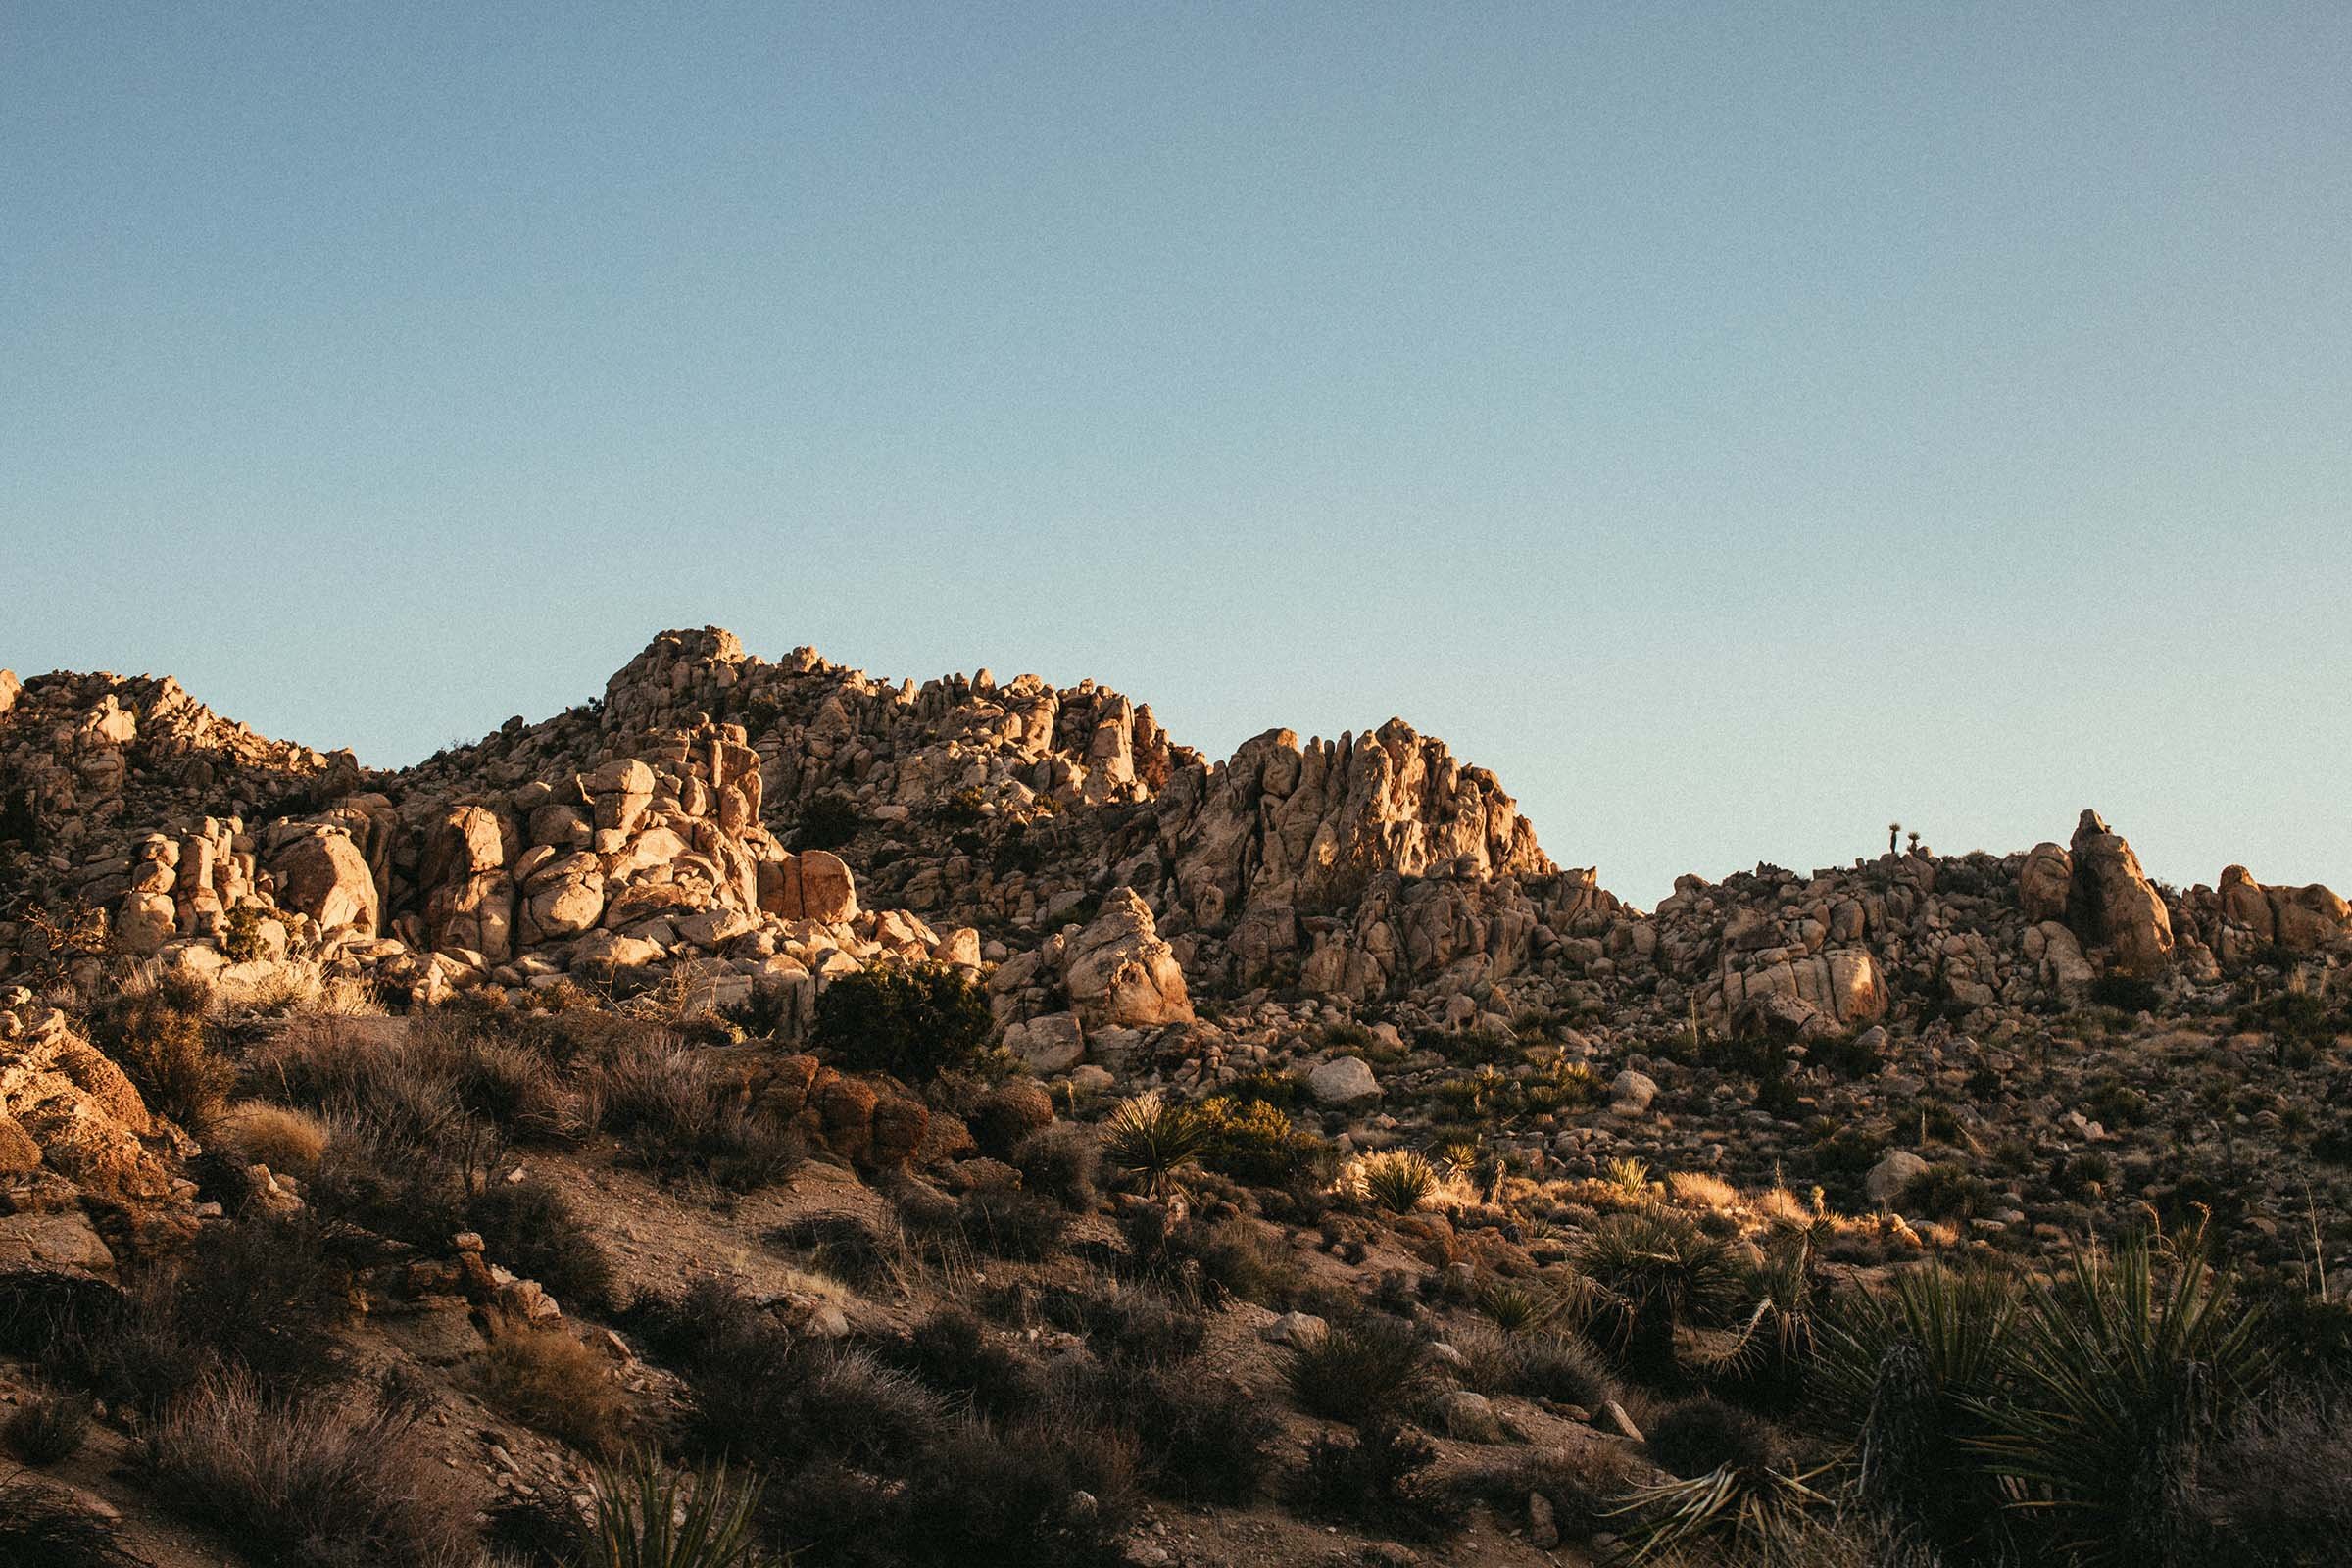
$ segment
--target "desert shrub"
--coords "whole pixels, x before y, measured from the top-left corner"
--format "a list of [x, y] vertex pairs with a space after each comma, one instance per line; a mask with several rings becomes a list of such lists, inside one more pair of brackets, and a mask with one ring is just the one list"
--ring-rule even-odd
[[619, 1392], [603, 1357], [563, 1327], [502, 1318], [495, 1326], [484, 1360], [483, 1387], [489, 1402], [512, 1417], [590, 1453], [610, 1452], [618, 1443], [625, 1414]]
[[1288, 1112], [1264, 1099], [1240, 1100], [1220, 1095], [1202, 1102], [1201, 1109], [1211, 1128], [1202, 1155], [1203, 1163], [1216, 1172], [1253, 1186], [1284, 1187], [1325, 1173], [1336, 1157], [1329, 1142], [1295, 1126]]
[[1544, 1332], [1512, 1336], [1508, 1344], [1508, 1366], [1504, 1385], [1509, 1392], [1595, 1410], [1617, 1396], [1614, 1384], [1595, 1352], [1582, 1340], [1567, 1333]]
[[1113, 1289], [1095, 1293], [1084, 1298], [1082, 1326], [1092, 1346], [1103, 1359], [1143, 1366], [1167, 1366], [1189, 1359], [1201, 1349], [1207, 1325], [1201, 1314], [1152, 1291]]
[[122, 996], [92, 1016], [93, 1040], [126, 1071], [151, 1110], [187, 1127], [206, 1128], [218, 1116], [236, 1081], [236, 1067], [213, 1047], [206, 1030], [203, 994], [167, 982], [140, 994]]
[[1057, 1122], [1029, 1133], [1011, 1149], [1011, 1163], [1021, 1171], [1025, 1188], [1053, 1198], [1074, 1210], [1090, 1209], [1095, 1203], [1100, 1152], [1097, 1136], [1091, 1129], [1073, 1123]]
[[878, 1227], [860, 1216], [843, 1211], [800, 1216], [772, 1230], [766, 1238], [773, 1245], [805, 1254], [811, 1267], [867, 1291], [903, 1279], [913, 1261], [906, 1236], [896, 1228]]
[[2161, 1560], [2180, 1545], [2179, 1498], [2195, 1474], [2198, 1456], [2268, 1383], [2276, 1353], [2258, 1312], [2238, 1298], [2232, 1277], [2211, 1267], [2202, 1231], [2176, 1238], [2131, 1237], [2111, 1253], [2079, 1252], [2063, 1285], [2037, 1291], [2021, 1318], [1999, 1395], [1979, 1411], [1988, 1428], [1977, 1446], [2050, 1530], [2055, 1551], [2086, 1564]]
[[224, 912], [218, 935], [221, 952], [231, 962], [248, 962], [263, 957], [266, 949], [261, 930], [263, 916], [259, 908], [252, 905], [240, 905]]
[[1019, 1189], [981, 1189], [963, 1195], [943, 1223], [930, 1222], [922, 1209], [902, 1209], [911, 1227], [920, 1226], [919, 1235], [935, 1242], [959, 1242], [981, 1254], [1018, 1261], [1040, 1261], [1058, 1255], [1070, 1216], [1057, 1202]]
[[1652, 1420], [1646, 1428], [1647, 1449], [1659, 1465], [1679, 1477], [1698, 1477], [1726, 1465], [1747, 1469], [1764, 1469], [1778, 1457], [1772, 1431], [1754, 1415], [1707, 1396], [1679, 1402]]
[[1365, 1158], [1360, 1175], [1366, 1198], [1379, 1207], [1394, 1214], [1407, 1214], [1420, 1206], [1437, 1187], [1437, 1173], [1420, 1154], [1405, 1151], [1387, 1151]]
[[1187, 1368], [1165, 1369], [1124, 1362], [1105, 1367], [1089, 1391], [1139, 1443], [1143, 1481], [1153, 1493], [1195, 1504], [1244, 1505], [1259, 1493], [1272, 1462], [1268, 1450], [1278, 1426], [1259, 1397], [1230, 1381], [1200, 1376]]
[[324, 1380], [334, 1372], [333, 1334], [345, 1308], [348, 1272], [329, 1254], [319, 1226], [305, 1213], [287, 1217], [251, 1215], [211, 1232], [183, 1258], [157, 1262], [134, 1276], [121, 1298], [97, 1304], [72, 1326], [65, 1350], [74, 1375], [107, 1397], [152, 1408], [221, 1366], [234, 1368], [276, 1391]]
[[[1000, 1432], [980, 1423], [962, 1423], [951, 1431], [908, 1479], [901, 1561], [968, 1563], [980, 1568], [1106, 1568], [1120, 1559], [1113, 1543], [1127, 1522], [1135, 1492], [1133, 1445], [1124, 1435], [1068, 1411], [1054, 1418], [1023, 1420]], [[1095, 1499], [1092, 1508], [1074, 1504], [1079, 1492]]]
[[628, 1038], [593, 1071], [589, 1097], [599, 1125], [620, 1137], [638, 1161], [657, 1172], [702, 1174], [732, 1191], [747, 1192], [787, 1180], [805, 1157], [805, 1147], [796, 1132], [730, 1102], [735, 1086], [720, 1077], [707, 1055], [670, 1036]]
[[810, 1463], [835, 1460], [870, 1469], [899, 1468], [939, 1441], [948, 1421], [947, 1402], [912, 1374], [885, 1364], [865, 1348], [800, 1339], [768, 1319], [714, 1337], [685, 1368], [690, 1383], [692, 1433], [710, 1454], [734, 1454], [787, 1475]]
[[2192, 1544], [2187, 1558], [2227, 1568], [2317, 1568], [2339, 1561], [2347, 1540], [2352, 1540], [2352, 1467], [2342, 1462], [2346, 1444], [2352, 1441], [2352, 1410], [2342, 1390], [2307, 1386], [2283, 1391], [2242, 1411], [2208, 1451], [2193, 1492], [2184, 1500], [2184, 1534]]
[[1989, 1211], [1993, 1195], [1989, 1184], [1958, 1164], [1938, 1162], [1913, 1177], [1904, 1187], [1899, 1204], [1908, 1211], [1949, 1221], [1964, 1221]]
[[863, 825], [864, 820], [854, 800], [843, 794], [828, 791], [812, 796], [802, 806], [793, 830], [793, 842], [796, 849], [835, 850], [851, 842]]
[[1679, 1214], [1655, 1206], [1606, 1216], [1588, 1237], [1578, 1255], [1579, 1266], [1595, 1290], [1593, 1325], [1615, 1346], [1629, 1366], [1648, 1376], [1671, 1376], [1675, 1368], [1674, 1335], [1681, 1325], [1715, 1320], [1737, 1299], [1740, 1278], [1729, 1248]]
[[964, 970], [946, 963], [885, 963], [837, 979], [818, 997], [813, 1041], [851, 1071], [884, 1071], [911, 1084], [926, 1082], [944, 1071], [975, 1069], [987, 1058], [998, 1032], [986, 996]]
[[1541, 1494], [1550, 1506], [1555, 1526], [1564, 1541], [1585, 1542], [1608, 1527], [1607, 1512], [1629, 1485], [1635, 1468], [1624, 1453], [1614, 1446], [1597, 1446], [1578, 1451], [1539, 1451], [1487, 1460], [1462, 1470], [1446, 1486], [1456, 1508], [1474, 1501], [1487, 1503], [1500, 1522], [1525, 1512], [1533, 1495]]
[[1428, 1475], [1438, 1455], [1425, 1437], [1390, 1419], [1371, 1424], [1355, 1434], [1317, 1438], [1310, 1445], [1298, 1487], [1298, 1499], [1308, 1512], [1402, 1536], [1425, 1539], [1445, 1535], [1462, 1523], [1455, 1495], [1434, 1485]]
[[1282, 1370], [1297, 1404], [1308, 1413], [1359, 1425], [1379, 1422], [1426, 1388], [1430, 1377], [1429, 1347], [1411, 1323], [1382, 1313], [1367, 1313], [1331, 1325], [1325, 1333], [1286, 1346]]
[[317, 1116], [297, 1108], [248, 1099], [227, 1106], [214, 1135], [227, 1144], [245, 1163], [261, 1163], [273, 1171], [308, 1178], [317, 1168], [328, 1141], [328, 1129]]
[[26, 1464], [43, 1467], [74, 1456], [86, 1440], [93, 1408], [87, 1396], [67, 1394], [37, 1397], [18, 1407], [0, 1427], [0, 1439]]
[[616, 1466], [599, 1466], [592, 1479], [593, 1515], [576, 1568], [753, 1568], [769, 1560], [758, 1548], [754, 1527], [762, 1488], [757, 1480], [739, 1484], [718, 1465], [685, 1474], [667, 1469], [652, 1453], [641, 1449]]
[[[1182, 1287], [1195, 1284], [1213, 1299], [1238, 1298], [1281, 1310], [1296, 1302], [1304, 1287], [1300, 1272], [1291, 1259], [1271, 1250], [1259, 1225], [1238, 1215], [1212, 1220], [1192, 1216], [1163, 1230], [1154, 1249], [1145, 1249], [1162, 1273]], [[1148, 1223], [1149, 1209], [1138, 1216], [1138, 1228]]]
[[1039, 1367], [1025, 1355], [993, 1338], [981, 1320], [965, 1307], [950, 1305], [933, 1312], [899, 1343], [882, 1347], [882, 1352], [895, 1364], [920, 1377], [926, 1384], [965, 1403], [970, 1409], [999, 1419], [1014, 1415], [1033, 1407], [1042, 1396], [1043, 1382]]
[[121, 1546], [112, 1521], [84, 1507], [65, 1490], [18, 1473], [0, 1478], [0, 1568], [138, 1568], [139, 1561]]
[[1214, 1130], [1208, 1117], [1198, 1108], [1153, 1093], [1122, 1101], [1102, 1125], [1102, 1154], [1108, 1167], [1152, 1196], [1163, 1194], [1179, 1170], [1195, 1163], [1210, 1142]]
[[535, 1174], [519, 1182], [493, 1181], [476, 1193], [466, 1206], [467, 1224], [484, 1239], [487, 1255], [524, 1278], [534, 1280], [567, 1306], [596, 1308], [610, 1304], [613, 1280], [612, 1262], [561, 1191]]
[[2094, 1005], [2114, 1008], [2127, 1013], [2158, 1010], [2162, 1004], [2161, 992], [2152, 981], [2120, 975], [2106, 975], [2093, 979], [2088, 990], [2088, 999]]
[[674, 1298], [656, 1293], [638, 1293], [619, 1316], [622, 1323], [638, 1336], [654, 1358], [687, 1373], [715, 1363], [722, 1354], [754, 1351], [772, 1340], [778, 1348], [788, 1348], [791, 1336], [732, 1279], [707, 1276], [690, 1282]]
[[183, 1515], [230, 1534], [265, 1560], [297, 1568], [350, 1568], [373, 1562], [457, 1565], [472, 1560], [472, 1501], [457, 1494], [455, 1477], [427, 1448], [409, 1414], [389, 1411], [344, 1389], [272, 1399], [249, 1376], [234, 1374], [200, 1384], [167, 1409], [146, 1439], [145, 1461], [157, 1498]]
[[331, 1120], [328, 1142], [305, 1189], [310, 1207], [321, 1217], [419, 1245], [438, 1245], [463, 1226], [466, 1182], [455, 1152], [438, 1140], [413, 1144], [371, 1122], [353, 1119]]

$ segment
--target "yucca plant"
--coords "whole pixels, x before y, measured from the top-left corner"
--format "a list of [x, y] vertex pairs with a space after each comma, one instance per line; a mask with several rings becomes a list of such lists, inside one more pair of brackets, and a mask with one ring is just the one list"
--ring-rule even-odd
[[1810, 1485], [1822, 1473], [1727, 1463], [1704, 1475], [1644, 1486], [1628, 1493], [1604, 1517], [1627, 1520], [1621, 1539], [1622, 1555], [1612, 1560], [1629, 1567], [1664, 1557], [1679, 1557], [1682, 1548], [1712, 1541], [1730, 1560], [1747, 1564], [1818, 1568], [1807, 1546], [1812, 1509], [1828, 1510], [1832, 1500]]
[[2276, 1359], [2259, 1308], [2238, 1299], [2232, 1276], [2211, 1265], [2202, 1224], [2177, 1238], [2134, 1236], [2117, 1245], [2111, 1258], [2088, 1247], [2078, 1252], [2061, 1287], [2039, 1291], [2022, 1318], [2002, 1390], [1975, 1406], [1986, 1430], [1973, 1445], [2012, 1492], [2013, 1506], [2049, 1524], [2056, 1553], [2085, 1566], [2167, 1560], [2201, 1451], [2230, 1418], [2267, 1385]]
[[1606, 1161], [1602, 1168], [1602, 1178], [1605, 1183], [1627, 1198], [1640, 1199], [1647, 1196], [1649, 1182], [1649, 1168], [1645, 1162], [1633, 1156], [1615, 1156]]
[[594, 1510], [588, 1553], [580, 1568], [759, 1568], [771, 1560], [758, 1549], [752, 1532], [762, 1486], [757, 1479], [737, 1485], [716, 1465], [687, 1473], [669, 1470], [651, 1451], [639, 1450], [617, 1467], [598, 1466], [593, 1475]]
[[1588, 1237], [1578, 1256], [1579, 1267], [1594, 1291], [1592, 1322], [1627, 1363], [1644, 1374], [1664, 1376], [1675, 1373], [1675, 1333], [1684, 1323], [1715, 1318], [1737, 1303], [1740, 1278], [1727, 1243], [1708, 1236], [1685, 1216], [1653, 1207], [1607, 1216]]
[[1497, 1280], [1487, 1285], [1478, 1298], [1478, 1309], [1507, 1334], [1517, 1334], [1535, 1330], [1559, 1312], [1563, 1303], [1558, 1298], [1516, 1283]]
[[1796, 1393], [1813, 1363], [1817, 1334], [1817, 1285], [1813, 1234], [1808, 1230], [1793, 1230], [1775, 1239], [1747, 1283], [1753, 1299], [1734, 1341], [1707, 1360], [1710, 1371], [1759, 1393], [1787, 1396]]
[[1163, 1196], [1179, 1170], [1196, 1163], [1216, 1130], [1209, 1117], [1186, 1103], [1164, 1100], [1158, 1092], [1123, 1100], [1102, 1125], [1102, 1158], [1108, 1167], [1130, 1180], [1137, 1181], [1151, 1197]]
[[1812, 1386], [1827, 1406], [1858, 1437], [1850, 1462], [1859, 1502], [1918, 1531], [1946, 1550], [1963, 1553], [1996, 1530], [2001, 1499], [1971, 1445], [1984, 1430], [1980, 1411], [2002, 1378], [2022, 1293], [2013, 1279], [1982, 1269], [1956, 1270], [1935, 1261], [1899, 1276], [1886, 1296], [1857, 1295], [1839, 1300], [1817, 1324]]
[[1408, 1151], [1386, 1151], [1370, 1156], [1362, 1163], [1361, 1177], [1365, 1195], [1374, 1204], [1399, 1216], [1413, 1211], [1431, 1195], [1439, 1181], [1435, 1170], [1423, 1156]]

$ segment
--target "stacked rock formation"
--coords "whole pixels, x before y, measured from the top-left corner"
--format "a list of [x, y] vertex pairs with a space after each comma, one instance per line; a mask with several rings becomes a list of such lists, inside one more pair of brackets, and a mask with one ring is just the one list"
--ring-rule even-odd
[[1802, 876], [1768, 866], [1716, 884], [1687, 877], [1653, 913], [1623, 906], [1590, 870], [1555, 866], [1495, 778], [1399, 720], [1328, 742], [1268, 730], [1220, 764], [1171, 741], [1146, 707], [1091, 682], [1058, 689], [1033, 675], [888, 682], [801, 651], [771, 662], [707, 627], [662, 633], [611, 679], [601, 700], [390, 773], [365, 773], [350, 757], [268, 740], [213, 714], [168, 680], [71, 675], [0, 680], [0, 840], [12, 897], [105, 909], [118, 950], [216, 969], [230, 914], [245, 908], [247, 948], [429, 1001], [461, 989], [673, 985], [698, 1004], [723, 1008], [767, 992], [789, 1029], [832, 978], [885, 958], [929, 958], [986, 971], [995, 1008], [1020, 1050], [1051, 1070], [1179, 1057], [1205, 1071], [1244, 1070], [1259, 1032], [1200, 1014], [1195, 997], [1304, 996], [1283, 1017], [1378, 1007], [1403, 1029], [1503, 1029], [1518, 1012], [1601, 1008], [1656, 1026], [1810, 1036], [1894, 1018], [2079, 1001], [2101, 975], [2194, 986], [2245, 962], [2352, 957], [2352, 911], [2327, 888], [2264, 887], [2233, 865], [2216, 888], [2175, 893], [2148, 880], [2125, 840], [2087, 811], [2070, 841], [2007, 857], [1890, 855]]

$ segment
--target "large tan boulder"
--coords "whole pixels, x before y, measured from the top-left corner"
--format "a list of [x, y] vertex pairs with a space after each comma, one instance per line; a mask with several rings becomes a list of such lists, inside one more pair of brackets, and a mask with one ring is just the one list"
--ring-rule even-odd
[[[39, 1164], [86, 1194], [110, 1201], [164, 1201], [172, 1197], [172, 1175], [164, 1160], [173, 1152], [173, 1135], [152, 1116], [135, 1088], [112, 1060], [70, 1030], [62, 1016], [45, 1008], [0, 1014], [0, 1026], [15, 1037], [0, 1039], [0, 1120], [12, 1124], [39, 1152]], [[14, 1163], [24, 1164], [21, 1141], [13, 1138]]]
[[1106, 899], [1102, 912], [1069, 943], [1064, 959], [1063, 982], [1085, 1026], [1147, 1027], [1195, 1021], [1181, 967], [1168, 944], [1158, 937], [1151, 910], [1131, 888], [1120, 887]]
[[504, 814], [479, 805], [450, 807], [427, 828], [421, 877], [425, 893], [424, 917], [429, 944], [436, 951], [466, 951], [480, 954], [490, 964], [504, 963], [513, 954], [514, 882], [505, 868], [513, 857], [514, 830]]
[[2019, 900], [2026, 919], [2031, 925], [2065, 918], [2072, 882], [2073, 864], [2067, 849], [2055, 843], [2043, 842], [2028, 853], [2018, 874]]
[[2112, 831], [2093, 809], [2083, 810], [2070, 848], [2073, 869], [2067, 909], [2068, 923], [2090, 952], [2103, 955], [2110, 972], [2149, 979], [2163, 972], [2173, 956], [2174, 940], [2168, 909], [2142, 871], [2126, 839]]
[[2278, 943], [2291, 952], [2310, 953], [2337, 945], [2352, 934], [2352, 910], [2344, 900], [2325, 885], [2313, 884], [2298, 888], [2273, 887], [2266, 890], [2272, 906]]
[[281, 907], [307, 914], [325, 930], [347, 927], [363, 935], [373, 935], [378, 928], [380, 911], [379, 893], [365, 856], [344, 829], [318, 826], [282, 841], [273, 852], [269, 865], [277, 882], [276, 901]]
[[833, 925], [857, 918], [858, 907], [854, 877], [846, 862], [828, 852], [808, 850], [775, 860], [761, 862], [758, 868], [758, 895], [760, 910], [787, 919], [806, 919]]

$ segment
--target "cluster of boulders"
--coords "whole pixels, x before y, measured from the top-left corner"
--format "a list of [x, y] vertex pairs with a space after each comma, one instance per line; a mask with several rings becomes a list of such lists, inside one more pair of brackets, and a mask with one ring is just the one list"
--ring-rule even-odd
[[[1091, 682], [1060, 690], [1031, 675], [888, 683], [800, 650], [772, 663], [707, 628], [663, 633], [611, 679], [600, 702], [499, 732], [397, 773], [365, 773], [347, 757], [268, 741], [211, 714], [171, 681], [64, 674], [0, 684], [0, 759], [38, 843], [13, 862], [50, 897], [103, 906], [118, 950], [204, 969], [298, 963], [428, 1002], [462, 990], [672, 985], [695, 1005], [725, 1007], [766, 993], [789, 1030], [830, 979], [887, 957], [937, 959], [980, 971], [1014, 1047], [1046, 1070], [1159, 1062], [1213, 1075], [1254, 1070], [1275, 1033], [1372, 1009], [1407, 1030], [1498, 1031], [1521, 1015], [1605, 1010], [1626, 1021], [1804, 1039], [1901, 1018], [2077, 1002], [2101, 975], [2194, 986], [2263, 955], [2344, 956], [2352, 914], [2327, 888], [2264, 888], [2233, 866], [2215, 888], [2177, 893], [2149, 881], [2124, 839], [2087, 811], [2071, 840], [2007, 857], [1894, 854], [1805, 876], [1767, 866], [1715, 884], [1690, 876], [1647, 914], [1608, 895], [1592, 870], [1556, 867], [1495, 779], [1398, 720], [1327, 743], [1270, 730], [1219, 764], [1170, 741], [1147, 708]], [[1279, 1027], [1236, 1011], [1281, 995]]]

